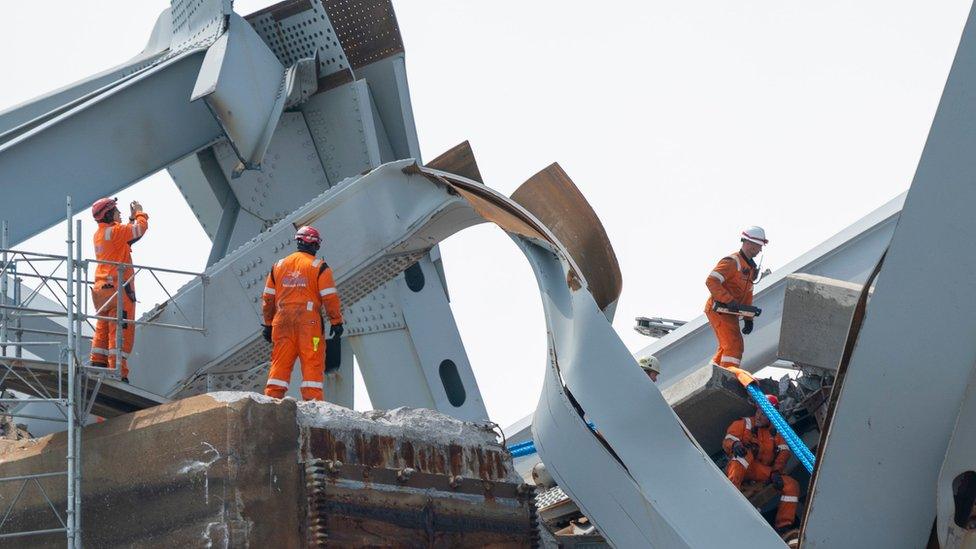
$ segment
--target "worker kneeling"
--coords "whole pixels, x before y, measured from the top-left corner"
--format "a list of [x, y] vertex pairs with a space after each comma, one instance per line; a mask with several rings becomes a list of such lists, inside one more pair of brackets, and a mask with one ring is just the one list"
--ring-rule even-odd
[[[723, 449], [730, 459], [726, 469], [727, 478], [739, 489], [744, 479], [771, 483], [781, 494], [774, 526], [779, 529], [791, 527], [795, 519], [800, 491], [798, 482], [784, 473], [784, 468], [791, 456], [791, 452], [783, 437], [775, 432], [770, 426], [770, 421], [758, 406], [753, 417], [745, 417], [732, 422], [723, 441]], [[765, 395], [773, 407], [778, 406], [778, 398], [773, 395]]]
[[298, 251], [278, 261], [269, 274], [263, 296], [263, 335], [272, 345], [271, 367], [264, 395], [282, 399], [287, 392], [295, 359], [300, 359], [302, 370], [301, 394], [304, 400], [322, 400], [325, 363], [326, 339], [322, 314], [323, 308], [331, 323], [329, 336], [340, 337], [343, 331], [340, 299], [336, 290], [332, 270], [324, 260], [315, 256], [321, 245], [320, 233], [313, 227], [303, 226], [295, 234]]

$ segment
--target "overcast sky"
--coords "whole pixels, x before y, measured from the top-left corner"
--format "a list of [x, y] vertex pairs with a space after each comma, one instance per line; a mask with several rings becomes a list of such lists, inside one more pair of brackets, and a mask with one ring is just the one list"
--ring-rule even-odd
[[[613, 326], [634, 352], [652, 341], [633, 332], [634, 317], [642, 315], [689, 319], [699, 314], [706, 297], [704, 279], [719, 257], [737, 248], [737, 234], [745, 225], [762, 225], [770, 239], [764, 265], [776, 269], [909, 187], [970, 6], [968, 1], [917, 2], [885, 0], [794, 2], [780, 0], [639, 2], [394, 0], [406, 49], [408, 76], [422, 152], [427, 161], [462, 140], [470, 139], [487, 185], [507, 193], [554, 160], [563, 166], [601, 217], [620, 261], [625, 285]], [[505, 426], [535, 409], [545, 365], [545, 330], [536, 283], [523, 256], [495, 226], [479, 226], [445, 241], [442, 250], [454, 312], [492, 419]], [[141, 51], [166, 0], [3, 2], [0, 41], [0, 110], [119, 63]], [[137, 262], [195, 270], [204, 268], [210, 244], [166, 173], [159, 173], [118, 194], [123, 202], [139, 198], [152, 216], [152, 228], [137, 250]], [[61, 252], [64, 244], [62, 226], [32, 239], [25, 247]], [[237, 0], [235, 10], [244, 15], [270, 4], [261, 0]], [[142, 284], [142, 310], [163, 298]], [[370, 407], [357, 391], [357, 409]], [[86, 214], [86, 235], [94, 226]]]

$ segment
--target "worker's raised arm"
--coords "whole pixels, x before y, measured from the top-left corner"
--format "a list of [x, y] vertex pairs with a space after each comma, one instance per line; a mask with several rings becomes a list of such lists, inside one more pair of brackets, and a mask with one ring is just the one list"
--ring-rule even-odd
[[792, 452], [785, 440], [781, 435], [777, 434], [774, 440], [777, 452], [772, 468], [774, 471], [783, 472], [787, 463], [792, 455]]
[[733, 452], [733, 445], [737, 442], [741, 442], [741, 438], [743, 437], [745, 430], [744, 422], [740, 419], [732, 422], [727, 430], [727, 434], [723, 440], [722, 445], [723, 450], [727, 455], [731, 456]]
[[341, 312], [341, 302], [336, 289], [332, 270], [324, 261], [319, 269], [318, 284], [320, 300], [332, 325], [342, 324], [343, 320]]
[[715, 268], [708, 276], [705, 283], [715, 301], [728, 303], [734, 300], [732, 295], [724, 286], [725, 281], [736, 274], [736, 264], [733, 259], [726, 257], [719, 261]]
[[130, 223], [120, 225], [118, 234], [113, 234], [113, 239], [117, 238], [125, 241], [131, 244], [140, 239], [148, 231], [148, 215], [144, 212], [140, 203], [134, 200], [130, 205]]
[[276, 312], [276, 292], [274, 274], [274, 269], [273, 267], [266, 280], [266, 284], [262, 296], [262, 309], [264, 325], [271, 325]]

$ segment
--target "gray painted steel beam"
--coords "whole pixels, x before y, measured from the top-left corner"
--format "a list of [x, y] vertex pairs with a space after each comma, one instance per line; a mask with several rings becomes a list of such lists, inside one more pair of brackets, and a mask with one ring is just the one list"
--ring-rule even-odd
[[207, 145], [221, 135], [220, 128], [202, 103], [189, 103], [188, 98], [203, 58], [203, 52], [194, 52], [159, 65], [45, 123], [29, 132], [0, 146], [0, 185], [4, 193], [13, 193], [15, 189], [33, 188], [41, 191], [33, 194], [32, 208], [22, 208], [17, 201], [5, 201], [0, 208], [0, 217], [9, 221], [11, 242], [19, 242], [60, 221], [64, 196], [71, 195], [76, 203], [89, 204], [101, 196], [109, 195], [153, 173]]
[[845, 374], [814, 479], [804, 532], [804, 547], [925, 547], [936, 516], [936, 491], [939, 473], [976, 359], [976, 238], [975, 216], [976, 132], [976, 6], [972, 8], [938, 110], [869, 304]]

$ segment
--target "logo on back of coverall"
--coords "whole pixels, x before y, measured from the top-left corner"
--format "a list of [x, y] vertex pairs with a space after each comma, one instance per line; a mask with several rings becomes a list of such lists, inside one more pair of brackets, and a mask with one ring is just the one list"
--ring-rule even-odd
[[307, 278], [299, 271], [294, 271], [285, 275], [282, 280], [282, 287], [307, 287]]

